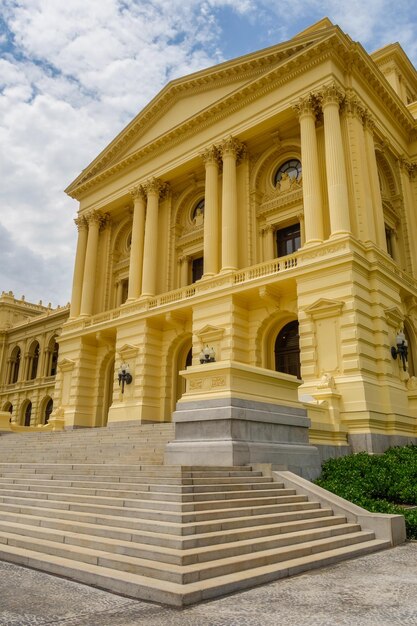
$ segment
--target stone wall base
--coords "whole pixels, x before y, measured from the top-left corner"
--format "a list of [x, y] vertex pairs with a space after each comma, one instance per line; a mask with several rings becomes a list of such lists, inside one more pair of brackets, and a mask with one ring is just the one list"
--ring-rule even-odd
[[245, 465], [256, 463], [269, 463], [280, 466], [308, 479], [315, 479], [320, 473], [320, 461], [317, 447], [309, 445], [308, 436], [309, 421], [305, 409], [275, 404], [259, 402], [232, 397], [179, 403], [173, 417], [175, 425], [175, 440], [166, 445], [165, 463], [172, 465], [218, 465], [222, 466]]

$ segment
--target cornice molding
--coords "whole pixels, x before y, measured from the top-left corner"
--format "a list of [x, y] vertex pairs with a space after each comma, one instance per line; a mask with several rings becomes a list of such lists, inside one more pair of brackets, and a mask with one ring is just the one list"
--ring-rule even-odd
[[[123, 137], [119, 136], [109, 150], [109, 158], [102, 157], [93, 167], [87, 169], [83, 178], [77, 179], [65, 190], [70, 196], [78, 199], [88, 190], [119, 172], [132, 167], [140, 160], [144, 163], [163, 151], [167, 144], [174, 146], [195, 133], [196, 128], [203, 130], [270, 92], [280, 87], [329, 58], [338, 59], [342, 66], [359, 72], [362, 80], [368, 83], [385, 104], [397, 126], [401, 125], [408, 132], [412, 132], [416, 125], [412, 116], [390, 87], [382, 73], [371, 58], [365, 58], [366, 54], [359, 45], [352, 42], [336, 27], [329, 32], [324, 31], [321, 38], [297, 50], [296, 41], [293, 47], [296, 51], [293, 56], [281, 58], [277, 57], [277, 65], [254, 80], [190, 118], [127, 156], [117, 163], [99, 171], [100, 167], [110, 162], [114, 155], [119, 152]], [[131, 124], [125, 132], [137, 136], [136, 129], [137, 125], [147, 123], [147, 116], [153, 116], [157, 107], [154, 100]], [[177, 88], [187, 90], [190, 83], [184, 82]], [[262, 68], [271, 60], [268, 55]], [[163, 91], [161, 98], [167, 94]]]

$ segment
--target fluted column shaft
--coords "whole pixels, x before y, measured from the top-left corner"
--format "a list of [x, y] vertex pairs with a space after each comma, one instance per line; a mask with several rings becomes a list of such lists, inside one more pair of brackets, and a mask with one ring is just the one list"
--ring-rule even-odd
[[141, 294], [143, 265], [144, 243], [145, 222], [146, 204], [146, 196], [142, 187], [138, 187], [130, 191], [134, 199], [134, 206], [132, 232], [130, 256], [128, 294], [128, 300], [136, 300]]
[[87, 245], [88, 227], [87, 222], [84, 217], [77, 218], [79, 219], [74, 220], [78, 230], [78, 237], [75, 262], [73, 280], [72, 293], [70, 311], [70, 318], [78, 317], [80, 313], [82, 291], [86, 251]]
[[88, 226], [88, 234], [84, 269], [82, 293], [80, 315], [91, 315], [93, 311], [94, 292], [95, 284], [95, 273], [96, 267], [100, 225], [102, 217], [99, 212], [94, 212], [87, 216]]
[[365, 144], [369, 175], [373, 210], [373, 219], [375, 227], [377, 245], [386, 252], [387, 248], [385, 230], [385, 226], [381, 193], [380, 189], [373, 134], [374, 124], [368, 114], [364, 121], [364, 126]]
[[295, 108], [298, 113], [300, 124], [302, 165], [303, 187], [303, 197], [305, 228], [305, 244], [321, 242], [324, 236], [323, 231], [323, 205], [320, 181], [319, 165], [315, 121], [315, 114], [312, 99], [308, 97], [296, 103]]
[[330, 85], [324, 89], [321, 95], [321, 99], [324, 121], [325, 145], [325, 153], [329, 206], [331, 236], [350, 232], [350, 223], [346, 169], [342, 138], [339, 109], [342, 95], [335, 85]]
[[217, 148], [213, 145], [202, 155], [205, 165], [205, 191], [204, 214], [204, 273], [203, 277], [208, 277], [217, 274], [219, 270], [219, 217], [218, 194], [219, 156]]
[[153, 296], [156, 292], [157, 264], [158, 258], [157, 254], [158, 248], [158, 222], [159, 200], [160, 195], [163, 189], [163, 184], [158, 179], [152, 179], [144, 185], [147, 196], [147, 203], [145, 227], [143, 259], [142, 288], [142, 296]]
[[237, 185], [236, 172], [237, 160], [243, 151], [243, 145], [234, 138], [230, 137], [222, 143], [221, 148], [223, 163], [222, 209], [222, 267], [221, 271], [224, 272], [238, 269], [238, 217], [237, 194]]

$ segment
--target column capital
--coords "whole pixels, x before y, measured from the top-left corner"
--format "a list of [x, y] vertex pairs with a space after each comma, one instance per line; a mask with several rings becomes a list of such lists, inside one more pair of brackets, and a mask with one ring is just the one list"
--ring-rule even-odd
[[228, 155], [234, 155], [237, 161], [241, 160], [246, 154], [246, 146], [236, 138], [230, 136], [221, 142], [219, 149], [223, 158]]
[[134, 186], [129, 189], [129, 193], [133, 200], [140, 199], [146, 200], [146, 192], [143, 186], [144, 185], [136, 185], [138, 186]]
[[272, 225], [270, 224], [264, 225], [266, 226], [261, 227], [261, 232], [263, 236], [265, 236], [269, 234], [270, 232], [274, 230]]
[[343, 112], [348, 115], [359, 118], [363, 124], [366, 113], [366, 109], [358, 99], [354, 95], [348, 94], [345, 98], [343, 102]]
[[98, 226], [100, 226], [102, 222], [103, 218], [103, 214], [99, 211], [97, 210], [93, 210], [86, 214], [85, 218], [87, 222], [89, 227], [94, 224], [98, 224]]
[[297, 101], [292, 104], [292, 108], [296, 113], [299, 119], [305, 116], [309, 116], [316, 117], [316, 112], [317, 106], [315, 100], [312, 95], [313, 94], [308, 94], [307, 96], [299, 98]]
[[206, 148], [202, 154], [201, 155], [202, 160], [203, 160], [205, 165], [210, 164], [215, 164], [219, 165], [221, 161], [219, 148], [214, 145], [209, 146], [211, 147]]
[[369, 132], [373, 134], [375, 129], [375, 122], [372, 116], [369, 111], [365, 109], [363, 117], [363, 121], [364, 129], [369, 131]]
[[339, 107], [345, 96], [344, 92], [335, 82], [329, 83], [331, 84], [326, 85], [318, 92], [316, 96], [322, 107], [331, 104], [337, 104]]
[[170, 189], [169, 185], [161, 180], [161, 179], [153, 177], [146, 181], [143, 186], [144, 190], [148, 196], [152, 194], [157, 196], [161, 199], [166, 196]]
[[75, 217], [74, 222], [78, 231], [79, 232], [83, 230], [87, 230], [88, 226], [86, 218], [84, 216], [80, 216], [76, 218]]
[[305, 213], [301, 212], [296, 215], [296, 216], [300, 224], [304, 221], [304, 214]]
[[417, 164], [411, 162], [407, 160], [404, 154], [397, 159], [400, 170], [405, 172], [407, 175], [411, 177], [416, 173], [417, 169]]

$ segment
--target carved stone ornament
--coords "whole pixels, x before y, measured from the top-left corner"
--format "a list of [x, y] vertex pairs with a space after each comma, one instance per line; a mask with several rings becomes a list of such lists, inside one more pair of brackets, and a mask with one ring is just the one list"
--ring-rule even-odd
[[169, 185], [159, 179], [155, 178], [152, 178], [145, 182], [143, 187], [147, 195], [152, 194], [156, 194], [161, 199], [166, 196], [169, 191]]
[[301, 98], [295, 102], [292, 106], [293, 109], [296, 113], [299, 118], [300, 118], [306, 115], [314, 116], [315, 118], [316, 112], [316, 104], [311, 94], [307, 96]]
[[227, 139], [223, 140], [219, 148], [223, 157], [227, 155], [234, 155], [238, 163], [246, 154], [246, 146], [241, 142], [235, 138], [230, 135]]
[[336, 387], [334, 379], [330, 374], [326, 373], [324, 373], [321, 378], [320, 382], [317, 385], [317, 389], [329, 389], [334, 390]]
[[221, 159], [219, 148], [214, 145], [213, 145], [209, 147], [200, 155], [203, 160], [205, 164], [215, 164], [220, 165]]
[[79, 232], [82, 230], [86, 230], [88, 227], [87, 221], [85, 217], [84, 216], [80, 217], [74, 219], [74, 223], [75, 223]]
[[131, 196], [134, 200], [139, 199], [146, 200], [146, 192], [143, 186], [142, 185], [138, 185], [129, 189], [129, 192]]
[[331, 104], [337, 104], [339, 107], [344, 98], [344, 93], [340, 87], [334, 82], [330, 84], [323, 87], [320, 92], [318, 92], [316, 96], [322, 107]]

